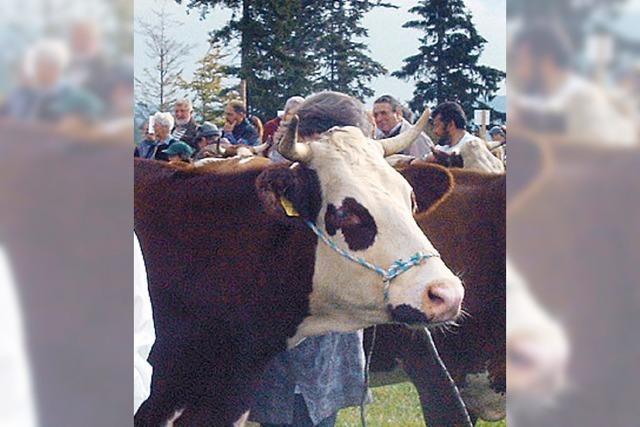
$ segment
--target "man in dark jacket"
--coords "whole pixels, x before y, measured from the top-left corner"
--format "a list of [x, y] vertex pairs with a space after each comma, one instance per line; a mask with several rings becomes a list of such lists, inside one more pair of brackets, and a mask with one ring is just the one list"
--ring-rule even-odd
[[243, 144], [251, 146], [258, 145], [259, 143], [259, 136], [256, 130], [247, 119], [245, 106], [243, 102], [238, 100], [232, 100], [227, 105], [225, 112], [226, 121], [223, 130], [223, 135], [233, 145]]
[[172, 132], [172, 137], [177, 140], [185, 142], [194, 149], [197, 149], [197, 143], [195, 140], [196, 135], [199, 127], [192, 115], [193, 109], [191, 101], [186, 98], [177, 100], [174, 107], [175, 127]]

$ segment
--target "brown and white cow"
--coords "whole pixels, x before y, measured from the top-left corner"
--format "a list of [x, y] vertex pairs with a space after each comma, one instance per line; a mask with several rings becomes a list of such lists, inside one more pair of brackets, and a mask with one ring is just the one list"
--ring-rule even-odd
[[[508, 195], [512, 194], [512, 183], [523, 189], [508, 207], [508, 237], [509, 257], [542, 305], [561, 319], [572, 353], [565, 373], [570, 387], [555, 406], [533, 414], [522, 411], [508, 415], [522, 427], [545, 425], [616, 426], [636, 425], [638, 412], [637, 397], [640, 393], [640, 383], [633, 373], [637, 372], [639, 348], [634, 320], [640, 309], [637, 281], [640, 271], [638, 260], [640, 228], [639, 188], [637, 174], [640, 157], [640, 149], [610, 149], [594, 146], [536, 143], [519, 140], [513, 144], [509, 155], [512, 168], [508, 182]], [[536, 401], [536, 396], [523, 396], [522, 403], [530, 409]], [[531, 165], [531, 159], [537, 157], [543, 159]], [[526, 187], [523, 182], [534, 182]]]
[[[420, 226], [440, 250], [443, 258], [453, 270], [462, 272], [465, 286], [465, 301], [463, 307], [469, 316], [459, 322], [460, 326], [450, 331], [433, 333], [438, 350], [460, 390], [472, 420], [480, 418], [491, 422], [506, 416], [506, 387], [509, 391], [511, 406], [541, 406], [545, 402], [555, 400], [562, 391], [568, 359], [568, 340], [562, 327], [537, 300], [528, 284], [505, 258], [505, 175], [485, 174], [450, 168], [455, 183], [450, 195], [432, 211], [416, 217]], [[430, 425], [464, 425], [448, 390], [449, 384], [432, 357], [425, 331], [411, 330], [399, 325], [378, 326], [375, 350], [372, 359], [372, 380], [382, 385], [411, 379], [419, 393], [425, 419]], [[420, 187], [415, 187], [416, 194], [420, 194]], [[408, 379], [398, 367], [403, 367]]]
[[[386, 147], [365, 137], [359, 129], [351, 127], [334, 128], [306, 144], [296, 142], [295, 122], [279, 149], [285, 156], [298, 163], [265, 168], [262, 163], [247, 162], [241, 172], [217, 172], [216, 166], [195, 168], [138, 160], [135, 167], [135, 226], [146, 260], [157, 340], [149, 357], [154, 369], [150, 396], [135, 416], [135, 425], [158, 425], [180, 410], [177, 425], [230, 425], [251, 406], [251, 389], [270, 357], [307, 336], [333, 331], [353, 331], [372, 324], [392, 322], [431, 324], [454, 320], [459, 313], [464, 288], [439, 257], [431, 257], [392, 280], [386, 299], [381, 276], [339, 255], [309, 230], [302, 220], [310, 221], [338, 246], [385, 269], [398, 259], [436, 251], [413, 218], [414, 203], [411, 184], [383, 160], [385, 155], [412, 142], [415, 131], [388, 141]], [[417, 200], [417, 209], [425, 211], [449, 191], [450, 177], [443, 169], [427, 165], [416, 166], [410, 178], [433, 184], [432, 191]], [[420, 121], [425, 125], [427, 114]]]
[[[490, 174], [451, 168], [454, 185], [448, 197], [427, 213], [419, 214], [416, 219], [423, 230], [440, 250], [442, 257], [453, 271], [460, 272], [465, 284], [465, 297], [463, 308], [469, 315], [460, 321], [460, 326], [451, 331], [433, 331], [432, 335], [440, 354], [452, 377], [460, 389], [472, 419], [496, 420], [505, 417], [505, 338], [505, 228], [506, 178], [504, 174]], [[432, 356], [425, 330], [412, 330], [400, 325], [385, 325], [378, 327], [372, 361], [373, 378], [384, 381], [384, 377], [401, 366], [418, 389], [426, 421], [431, 425], [465, 425], [448, 391], [449, 385]], [[414, 189], [419, 199], [425, 187], [416, 182]], [[401, 170], [410, 180], [412, 168]], [[366, 340], [364, 349], [370, 348]], [[395, 381], [403, 377], [390, 379]]]

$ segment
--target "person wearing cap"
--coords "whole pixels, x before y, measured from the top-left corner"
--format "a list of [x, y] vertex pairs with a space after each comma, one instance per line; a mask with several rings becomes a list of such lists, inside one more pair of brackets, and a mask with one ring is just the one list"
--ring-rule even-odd
[[506, 130], [504, 127], [495, 125], [488, 132], [489, 136], [490, 136], [492, 141], [497, 142], [506, 142]]
[[186, 143], [181, 141], [177, 141], [169, 146], [167, 149], [163, 150], [163, 153], [167, 156], [169, 163], [176, 162], [182, 162], [191, 163], [191, 157], [195, 150]]
[[506, 130], [506, 126], [493, 126], [488, 132], [489, 136], [491, 137], [491, 141], [487, 142], [487, 146], [494, 155], [502, 161], [505, 161]]
[[[200, 127], [194, 139], [197, 146], [197, 150], [194, 155], [194, 159], [201, 159], [207, 157], [215, 156], [219, 151], [218, 145], [222, 142], [221, 137], [221, 132], [217, 126], [209, 122], [204, 122]], [[224, 140], [228, 144], [228, 141]]]

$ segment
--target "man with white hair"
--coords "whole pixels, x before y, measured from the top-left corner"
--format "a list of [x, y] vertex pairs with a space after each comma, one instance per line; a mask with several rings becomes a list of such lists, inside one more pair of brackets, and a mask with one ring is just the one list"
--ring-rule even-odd
[[196, 135], [199, 127], [193, 117], [193, 107], [191, 101], [187, 98], [183, 98], [176, 101], [174, 107], [175, 127], [172, 132], [172, 137], [177, 140], [183, 141], [195, 149], [197, 149], [197, 143], [195, 140]]
[[69, 53], [67, 47], [62, 41], [55, 39], [42, 39], [30, 47], [26, 54], [23, 66], [25, 79], [23, 85], [8, 95], [4, 104], [0, 110], [0, 114], [21, 120], [42, 120], [52, 122], [74, 117], [85, 121], [97, 118], [102, 110], [102, 105], [98, 99], [89, 93], [77, 87], [72, 86], [65, 82], [66, 73], [69, 62]]

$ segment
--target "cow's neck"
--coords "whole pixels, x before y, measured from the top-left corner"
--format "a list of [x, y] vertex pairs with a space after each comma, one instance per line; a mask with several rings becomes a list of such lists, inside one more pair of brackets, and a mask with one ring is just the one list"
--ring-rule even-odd
[[309, 336], [322, 335], [332, 332], [353, 332], [377, 324], [383, 323], [389, 321], [386, 317], [381, 315], [379, 309], [364, 313], [359, 312], [358, 317], [361, 319], [355, 320], [354, 318], [342, 313], [334, 313], [329, 316], [310, 316], [304, 319], [297, 329], [295, 335], [287, 340], [287, 348], [293, 348]]

